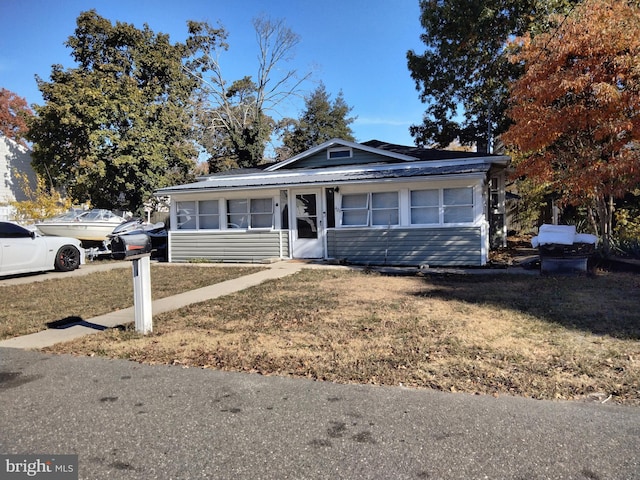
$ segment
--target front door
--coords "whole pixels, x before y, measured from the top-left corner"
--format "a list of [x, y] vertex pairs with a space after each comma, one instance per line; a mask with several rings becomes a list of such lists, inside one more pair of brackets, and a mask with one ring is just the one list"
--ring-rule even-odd
[[324, 254], [323, 243], [321, 198], [320, 191], [294, 192], [294, 206], [293, 210], [295, 215], [293, 233], [293, 258], [323, 258]]

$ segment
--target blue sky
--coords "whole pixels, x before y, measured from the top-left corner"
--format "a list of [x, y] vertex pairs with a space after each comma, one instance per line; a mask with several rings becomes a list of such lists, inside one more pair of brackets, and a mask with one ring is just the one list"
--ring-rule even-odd
[[[26, 98], [28, 103], [43, 104], [35, 80], [35, 74], [48, 81], [52, 64], [75, 67], [65, 42], [76, 28], [75, 20], [81, 12], [94, 8], [102, 16], [114, 23], [118, 21], [131, 23], [140, 28], [146, 23], [155, 32], [168, 33], [173, 42], [183, 41], [187, 35], [186, 20], [208, 21], [213, 25], [220, 23], [228, 31], [230, 48], [221, 58], [223, 75], [230, 81], [249, 75], [255, 75], [257, 68], [257, 47], [251, 19], [263, 14], [275, 19], [284, 19], [288, 27], [301, 37], [291, 66], [303, 73], [312, 71], [312, 80], [303, 87], [311, 93], [322, 80], [333, 99], [342, 90], [346, 103], [353, 107], [352, 115], [359, 117], [352, 125], [357, 141], [376, 139], [410, 146], [413, 141], [408, 131], [410, 124], [420, 124], [426, 106], [420, 102], [406, 65], [406, 50], [424, 51], [420, 39], [419, 0], [129, 0], [0, 0], [0, 86]], [[282, 115], [297, 117], [305, 105], [302, 99], [283, 107]]]

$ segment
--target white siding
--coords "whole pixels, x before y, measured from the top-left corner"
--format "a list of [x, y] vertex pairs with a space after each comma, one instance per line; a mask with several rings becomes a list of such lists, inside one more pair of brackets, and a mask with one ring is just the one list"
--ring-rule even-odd
[[26, 200], [25, 195], [20, 183], [15, 176], [15, 171], [26, 174], [31, 182], [35, 182], [35, 174], [31, 166], [31, 156], [29, 150], [12, 140], [0, 135], [0, 205], [15, 201], [22, 201]]

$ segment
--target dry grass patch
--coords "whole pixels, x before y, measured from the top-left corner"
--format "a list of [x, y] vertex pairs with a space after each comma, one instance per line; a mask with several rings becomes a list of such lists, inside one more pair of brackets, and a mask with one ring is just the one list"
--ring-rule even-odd
[[[78, 317], [87, 319], [133, 305], [133, 285], [131, 267], [95, 273], [80, 277], [59, 278], [19, 285], [0, 287], [0, 302], [3, 306], [0, 316], [0, 339], [32, 333], [46, 329], [46, 323], [70, 317]], [[218, 267], [187, 265], [154, 264], [151, 268], [152, 298], [158, 299], [220, 282], [258, 271], [260, 267]]]
[[106, 332], [48, 349], [57, 352], [104, 355], [151, 363], [169, 363], [229, 370], [298, 376], [340, 382], [415, 386], [476, 393], [509, 394], [548, 399], [578, 399], [597, 394], [621, 403], [640, 405], [640, 321], [639, 276], [604, 273], [595, 278], [564, 278], [500, 275], [395, 277], [336, 270], [306, 270], [291, 277], [272, 281], [236, 294], [154, 317], [154, 334], [143, 337], [130, 330]]

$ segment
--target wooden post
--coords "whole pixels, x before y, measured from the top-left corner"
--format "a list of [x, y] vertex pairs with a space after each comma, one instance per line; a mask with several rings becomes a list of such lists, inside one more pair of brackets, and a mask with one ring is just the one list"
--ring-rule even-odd
[[132, 260], [134, 295], [135, 325], [136, 331], [143, 334], [147, 334], [152, 332], [152, 303], [151, 288], [150, 265], [150, 254], [146, 254]]

